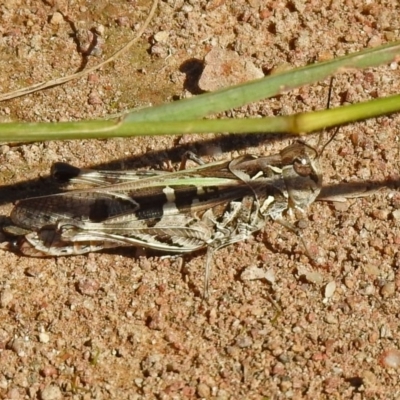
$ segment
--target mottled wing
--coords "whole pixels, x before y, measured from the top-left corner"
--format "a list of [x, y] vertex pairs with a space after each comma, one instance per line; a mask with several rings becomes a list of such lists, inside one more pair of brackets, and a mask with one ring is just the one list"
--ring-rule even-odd
[[151, 177], [164, 175], [169, 173], [168, 171], [146, 170], [121, 170], [117, 171], [111, 170], [105, 170], [83, 169], [79, 168], [67, 163], [58, 162], [53, 164], [51, 171], [51, 176], [58, 181], [62, 183], [86, 184], [92, 186], [103, 186], [114, 185], [122, 183], [130, 182]]

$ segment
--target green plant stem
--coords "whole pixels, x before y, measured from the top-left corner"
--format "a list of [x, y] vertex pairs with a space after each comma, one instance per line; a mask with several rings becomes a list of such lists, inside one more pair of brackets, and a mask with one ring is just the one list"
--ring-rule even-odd
[[327, 110], [309, 112], [286, 116], [243, 119], [230, 119], [208, 120], [145, 122], [128, 122], [124, 120], [118, 122], [99, 120], [75, 122], [45, 123], [14, 123], [2, 124], [0, 135], [0, 141], [24, 141], [57, 140], [122, 137], [149, 135], [175, 135], [191, 133], [220, 133], [224, 132], [237, 133], [286, 133], [296, 135], [302, 135], [315, 131], [367, 118], [375, 117], [393, 112], [400, 111], [400, 95], [397, 95]]

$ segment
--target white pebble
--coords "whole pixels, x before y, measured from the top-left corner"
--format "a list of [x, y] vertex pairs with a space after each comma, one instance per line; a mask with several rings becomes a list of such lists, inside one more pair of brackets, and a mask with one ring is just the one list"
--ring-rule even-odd
[[58, 25], [63, 23], [64, 21], [64, 19], [61, 13], [57, 12], [55, 12], [52, 16], [50, 20], [50, 23], [54, 25]]
[[169, 37], [169, 33], [166, 31], [158, 31], [154, 36], [154, 40], [159, 43], [165, 43], [167, 42]]
[[54, 385], [49, 385], [42, 390], [40, 394], [40, 398], [43, 400], [61, 400], [63, 397], [62, 393], [59, 387]]
[[330, 281], [325, 287], [325, 298], [331, 298], [333, 295], [336, 289], [336, 285], [335, 281]]
[[46, 332], [45, 334], [44, 332], [39, 334], [39, 341], [42, 343], [48, 343], [50, 341], [50, 337]]

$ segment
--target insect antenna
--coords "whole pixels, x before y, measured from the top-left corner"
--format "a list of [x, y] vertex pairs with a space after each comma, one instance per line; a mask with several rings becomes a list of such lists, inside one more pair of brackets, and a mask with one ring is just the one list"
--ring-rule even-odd
[[[321, 141], [324, 136], [325, 131], [326, 132], [325, 128], [322, 132], [319, 138], [317, 148], [321, 148], [318, 152], [318, 157], [320, 157], [325, 149], [333, 140], [337, 134], [339, 130], [340, 126], [336, 127], [336, 128], [333, 133], [327, 141], [326, 143], [321, 146]], [[327, 102], [326, 109], [330, 109], [331, 99], [332, 99], [333, 87], [334, 77], [331, 77], [330, 82], [328, 96]]]

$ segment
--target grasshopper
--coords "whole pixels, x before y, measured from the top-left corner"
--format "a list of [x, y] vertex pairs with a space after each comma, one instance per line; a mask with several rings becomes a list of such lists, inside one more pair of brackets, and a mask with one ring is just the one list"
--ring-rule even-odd
[[84, 170], [59, 164], [53, 168], [53, 175], [73, 177], [73, 181], [88, 183], [93, 187], [83, 190], [74, 190], [54, 195], [24, 199], [17, 202], [11, 213], [11, 220], [14, 225], [6, 230], [17, 235], [7, 248], [29, 256], [61, 256], [82, 254], [120, 246], [137, 246], [177, 254], [190, 253], [207, 247], [204, 293], [207, 297], [213, 253], [220, 248], [244, 240], [265, 226], [268, 218], [279, 222], [295, 232], [295, 227], [288, 222], [285, 215], [297, 209], [303, 212], [315, 201], [322, 187], [322, 178], [318, 150], [302, 142], [296, 142], [274, 155], [257, 157], [246, 155], [227, 161], [214, 162], [174, 172], [149, 171], [145, 172], [123, 172]]

